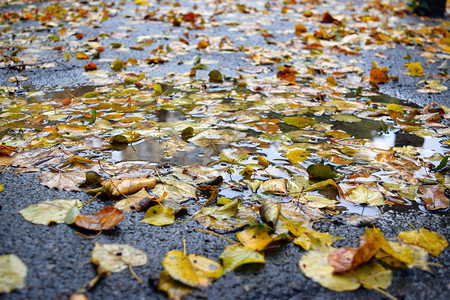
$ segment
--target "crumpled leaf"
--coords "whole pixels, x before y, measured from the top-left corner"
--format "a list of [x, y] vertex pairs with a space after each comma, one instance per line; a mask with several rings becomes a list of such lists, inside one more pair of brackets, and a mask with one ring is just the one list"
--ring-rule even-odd
[[156, 184], [156, 178], [149, 178], [145, 177], [137, 178], [128, 177], [122, 178], [113, 178], [103, 181], [102, 185], [104, 186], [107, 193], [114, 197], [118, 197], [129, 194], [135, 193], [144, 188], [154, 188]]
[[101, 274], [107, 272], [119, 272], [131, 266], [144, 266], [147, 262], [147, 255], [143, 251], [126, 244], [102, 244], [95, 241], [95, 246], [91, 254], [91, 262], [98, 266], [98, 273]]
[[220, 256], [220, 259], [222, 259], [224, 268], [225, 268], [224, 272], [226, 273], [231, 271], [244, 264], [253, 263], [265, 263], [264, 255], [260, 253], [253, 249], [243, 246], [236, 244], [232, 244], [234, 245], [227, 246], [224, 250]]
[[75, 203], [75, 205], [69, 209], [64, 219], [64, 221], [67, 225], [71, 225], [75, 223], [76, 219], [76, 217], [80, 215], [81, 214], [80, 211], [79, 207], [77, 203]]
[[422, 185], [418, 188], [417, 192], [425, 204], [425, 207], [430, 210], [435, 210], [448, 208], [450, 204], [450, 200], [444, 193], [442, 189], [439, 185]]
[[125, 215], [122, 211], [111, 206], [107, 206], [102, 209], [98, 212], [92, 215], [80, 215], [76, 217], [75, 224], [79, 227], [90, 230], [99, 231], [104, 230], [108, 230], [112, 228], [122, 221]]
[[379, 205], [383, 205], [385, 202], [383, 196], [380, 192], [376, 191], [369, 190], [369, 189], [362, 185], [359, 185], [358, 187], [352, 190], [349, 196], [349, 200], [354, 203], [366, 204], [375, 206]]
[[389, 79], [387, 75], [382, 69], [376, 68], [372, 68], [370, 72], [370, 81], [375, 83], [378, 84], [382, 83], [386, 83], [390, 80]]
[[276, 203], [269, 199], [265, 199], [261, 206], [259, 208], [259, 213], [262, 220], [270, 226], [270, 227], [275, 228], [281, 211], [281, 207], [280, 203]]
[[429, 231], [424, 228], [420, 228], [420, 232], [414, 231], [404, 231], [399, 233], [398, 237], [406, 243], [419, 246], [428, 250], [430, 254], [436, 257], [440, 254], [442, 250], [448, 246], [448, 242], [444, 236], [436, 232]]
[[147, 209], [151, 203], [152, 202], [157, 201], [158, 198], [156, 196], [152, 196], [147, 192], [145, 188], [142, 188], [141, 190], [136, 193], [129, 196], [115, 203], [114, 207], [121, 210], [126, 211], [142, 211]]
[[143, 220], [140, 221], [155, 226], [161, 226], [173, 224], [175, 220], [175, 212], [173, 208], [171, 207], [164, 207], [164, 206], [160, 204], [156, 204], [148, 209]]
[[13, 254], [6, 255], [0, 255], [0, 293], [8, 293], [16, 289], [19, 289], [25, 287], [25, 279], [28, 271], [27, 267], [20, 258]]
[[209, 78], [209, 82], [214, 83], [223, 83], [223, 77], [219, 70], [213, 69], [215, 70], [210, 71], [209, 75], [208, 73]]
[[33, 204], [24, 209], [20, 210], [19, 212], [26, 220], [36, 224], [48, 225], [51, 223], [64, 223], [64, 220], [69, 210], [76, 205], [82, 205], [81, 201], [77, 199], [58, 199], [60, 200], [45, 201], [35, 204]]
[[422, 67], [420, 62], [413, 62], [403, 65], [406, 66], [408, 69], [409, 75], [412, 76], [422, 76], [424, 75], [424, 71]]

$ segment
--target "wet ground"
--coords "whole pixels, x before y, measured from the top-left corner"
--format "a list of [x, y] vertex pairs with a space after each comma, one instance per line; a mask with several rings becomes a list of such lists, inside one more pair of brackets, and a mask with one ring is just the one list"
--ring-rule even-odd
[[[92, 198], [84, 193], [58, 191], [41, 186], [37, 174], [16, 174], [11, 167], [0, 174], [0, 181], [5, 189], [0, 194], [0, 254], [13, 253], [20, 257], [29, 268], [25, 288], [1, 295], [0, 299], [66, 299], [96, 276], [96, 268], [89, 260], [95, 242], [75, 234], [75, 228], [63, 224], [50, 226], [35, 225], [24, 220], [18, 211], [38, 201], [77, 198], [84, 202]], [[187, 252], [218, 260], [218, 254], [230, 243], [218, 237], [194, 231], [199, 226], [194, 220], [165, 227], [150, 226], [140, 222], [144, 213], [126, 213], [126, 219], [113, 230], [101, 234], [95, 241], [103, 243], [130, 243], [147, 254], [149, 259], [147, 265], [133, 269], [145, 282], [141, 284], [133, 278], [128, 270], [113, 274], [85, 293], [88, 299], [167, 299], [166, 295], [158, 291], [159, 272], [163, 270], [161, 262], [169, 250], [183, 250], [182, 240], [185, 239]], [[183, 299], [386, 299], [373, 290], [362, 289], [352, 292], [338, 293], [327, 290], [303, 275], [298, 266], [298, 261], [305, 251], [290, 243], [266, 251], [266, 265], [247, 265], [225, 275], [204, 290], [196, 290]], [[46, 49], [39, 58], [48, 62], [58, 61], [52, 69], [32, 68], [21, 74], [27, 76], [28, 80], [21, 83], [19, 89], [28, 92], [39, 90], [46, 92], [34, 100], [41, 101], [47, 98], [66, 98], [65, 88], [75, 95], [79, 96], [99, 85], [100, 81], [92, 81], [90, 77], [83, 75], [85, 61], [72, 59], [68, 62], [61, 61], [61, 53]], [[399, 299], [448, 299], [450, 295], [450, 251], [447, 247], [438, 258], [430, 257], [431, 262], [441, 264], [443, 267], [432, 267], [432, 274], [416, 269], [398, 269], [387, 292]], [[416, 206], [387, 206], [376, 224], [387, 237], [394, 237], [401, 231], [424, 227], [450, 238], [450, 220], [448, 211], [433, 213]], [[240, 67], [248, 67], [242, 58], [246, 55], [241, 52], [222, 54], [207, 52], [193, 49], [189, 54], [176, 56], [170, 63], [145, 67], [131, 66], [126, 71], [146, 72], [153, 77], [165, 77], [169, 72], [179, 73], [190, 72], [193, 55], [200, 55], [202, 60], [207, 62], [210, 69], [220, 69], [225, 76], [236, 77]], [[442, 58], [431, 64], [413, 47], [398, 44], [395, 49], [383, 49], [383, 55], [374, 56], [378, 50], [361, 51], [361, 56], [356, 57], [365, 74], [369, 73], [374, 59], [383, 67], [388, 67], [390, 76], [402, 75], [406, 70], [404, 57], [410, 53], [412, 61], [421, 61], [426, 74], [437, 74]], [[423, 106], [433, 102], [449, 105], [449, 91], [435, 94], [417, 93], [417, 82], [424, 78], [399, 76], [399, 80], [380, 85], [380, 96], [390, 102], [394, 101], [393, 97]], [[111, 38], [108, 43], [121, 43], [127, 46], [134, 44], [139, 36], [161, 33], [165, 36], [154, 45], [166, 45], [170, 39], [181, 37], [182, 30], [161, 22], [151, 22], [143, 26], [139, 26], [125, 38]], [[316, 229], [345, 238], [335, 243], [336, 247], [345, 246], [357, 246], [359, 236], [364, 232], [364, 228], [349, 225], [339, 216], [331, 216], [329, 220], [316, 223]], [[133, 27], [133, 18], [127, 18], [136, 8], [131, 4], [120, 14], [105, 21], [99, 29], [81, 27], [76, 30], [94, 38], [101, 32], [115, 32], [118, 26]], [[111, 154], [111, 159], [118, 161], [129, 159], [149, 160], [149, 156], [131, 157], [137, 153], [149, 153], [152, 145], [137, 144], [135, 148]], [[94, 62], [102, 69], [108, 69], [112, 59], [121, 58], [125, 60], [130, 57], [130, 52], [122, 52], [109, 48], [102, 55], [103, 60]], [[266, 27], [269, 32], [276, 32], [287, 28], [292, 29], [296, 22], [282, 18]], [[0, 71], [1, 85], [16, 86], [12, 83], [2, 82], [11, 76], [11, 71], [4, 67]], [[211, 27], [201, 34], [223, 36], [224, 27]], [[258, 35], [247, 38], [246, 45], [257, 45], [267, 41]], [[133, 51], [131, 56], [137, 59], [146, 59], [149, 55], [149, 51]], [[409, 16], [402, 21], [413, 25], [425, 21]], [[380, 138], [393, 147], [396, 139], [383, 134]], [[105, 205], [94, 202], [87, 210], [93, 213]], [[436, 140], [428, 139], [429, 147], [434, 148], [440, 147]], [[241, 20], [249, 16], [238, 13], [229, 17]], [[229, 37], [237, 40], [237, 34], [227, 29]], [[38, 22], [29, 21], [24, 27], [37, 26]], [[200, 71], [199, 76], [206, 79], [208, 71]], [[192, 39], [193, 46], [200, 39], [201, 35]], [[234, 238], [235, 233], [226, 233], [227, 238]], [[281, 40], [285, 37], [275, 35], [274, 41]], [[267, 75], [276, 74], [276, 69], [271, 69]], [[186, 220], [191, 217], [187, 215], [178, 220]], [[51, 27], [46, 33], [57, 31]], [[11, 6], [16, 10], [22, 6]], [[3, 6], [0, 11], [10, 9]]]

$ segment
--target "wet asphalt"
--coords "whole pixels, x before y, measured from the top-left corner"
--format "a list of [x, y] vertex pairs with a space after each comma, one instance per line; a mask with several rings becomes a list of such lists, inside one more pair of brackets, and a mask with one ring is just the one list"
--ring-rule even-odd
[[[96, 276], [96, 268], [89, 260], [95, 241], [102, 243], [120, 243], [129, 244], [144, 251], [150, 259], [145, 266], [133, 268], [137, 275], [144, 280], [142, 284], [135, 280], [127, 269], [102, 279], [96, 286], [85, 293], [88, 299], [167, 299], [166, 295], [157, 290], [159, 274], [163, 269], [161, 262], [169, 250], [182, 250], [185, 238], [187, 252], [197, 254], [219, 261], [218, 256], [230, 242], [215, 236], [193, 231], [201, 227], [194, 221], [178, 223], [165, 227], [152, 226], [138, 222], [143, 218], [144, 212], [126, 213], [125, 219], [114, 229], [102, 234], [93, 241], [75, 234], [76, 228], [64, 224], [41, 226], [25, 221], [18, 211], [32, 204], [45, 200], [78, 198], [84, 202], [91, 198], [88, 194], [77, 192], [67, 192], [47, 188], [39, 184], [38, 174], [16, 174], [11, 167], [0, 174], [0, 181], [4, 186], [4, 191], [0, 193], [0, 254], [17, 254], [29, 268], [25, 288], [0, 295], [0, 299], [66, 299]], [[224, 275], [206, 289], [194, 291], [183, 299], [386, 299], [374, 290], [361, 289], [351, 292], [338, 293], [330, 291], [304, 276], [298, 266], [298, 261], [305, 252], [291, 242], [266, 251], [266, 265], [257, 264], [247, 265]], [[446, 248], [438, 258], [430, 257], [430, 262], [442, 264], [442, 268], [432, 266], [433, 274], [416, 269], [397, 269], [387, 292], [399, 299], [450, 299], [450, 249]], [[450, 238], [450, 220], [448, 212], [431, 213], [416, 206], [404, 207], [387, 206], [376, 224], [387, 237], [395, 237], [400, 231], [411, 230], [410, 224], [416, 228], [424, 227]], [[30, 79], [22, 86], [27, 89], [62, 90], [67, 87], [71, 90], [91, 84], [83, 74], [82, 63], [72, 59], [69, 64], [58, 64], [55, 70], [35, 69], [26, 73]], [[410, 53], [413, 61], [421, 61], [426, 73], [434, 73], [439, 64], [428, 64], [416, 49], [400, 45], [396, 48], [384, 51], [386, 59], [374, 58], [374, 52], [363, 52], [360, 58], [364, 63], [363, 69], [367, 75], [373, 60], [377, 60], [381, 67], [389, 67], [389, 74], [394, 76], [405, 71], [403, 57]], [[398, 80], [380, 86], [380, 92], [421, 105], [432, 103], [449, 104], [449, 91], [439, 94], [421, 94], [416, 92], [418, 78], [400, 76]], [[316, 223], [316, 229], [345, 238], [335, 243], [336, 247], [356, 245], [365, 228], [351, 226], [335, 215], [330, 221]], [[217, 59], [218, 63], [209, 67], [222, 69], [225, 76], [236, 76], [236, 67], [240, 66], [239, 53], [232, 53], [223, 58], [214, 53], [207, 54], [198, 52], [205, 59]], [[191, 54], [151, 70], [152, 76], [163, 76], [169, 72], [186, 72], [191, 69], [182, 62], [192, 59]], [[93, 213], [106, 205], [99, 200], [89, 205], [84, 213]], [[145, 29], [146, 34], [167, 30], [166, 25], [155, 24]], [[112, 32], [117, 24], [113, 18], [104, 23], [102, 30]], [[294, 25], [285, 20], [272, 26], [286, 27]], [[105, 56], [120, 58], [121, 53], [106, 52]], [[6, 70], [0, 70], [2, 81], [10, 76]], [[57, 55], [52, 52], [46, 56], [49, 60], [57, 59]], [[99, 69], [111, 64], [98, 62]], [[235, 233], [226, 233], [226, 237], [234, 239]], [[137, 52], [135, 56], [144, 58], [145, 54]], [[414, 22], [415, 18], [409, 18], [406, 22]], [[88, 32], [93, 29], [80, 28]], [[133, 33], [130, 44], [137, 33]], [[178, 220], [190, 218], [185, 216]]]

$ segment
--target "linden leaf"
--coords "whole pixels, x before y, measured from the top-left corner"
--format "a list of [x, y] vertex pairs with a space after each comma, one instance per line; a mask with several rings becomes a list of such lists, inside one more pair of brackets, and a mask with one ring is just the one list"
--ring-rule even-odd
[[126, 211], [142, 211], [147, 209], [151, 202], [157, 201], [158, 198], [156, 196], [152, 196], [147, 192], [145, 188], [142, 188], [141, 190], [136, 193], [129, 196], [115, 203], [114, 207], [121, 210]]
[[223, 275], [224, 271], [223, 267], [219, 263], [215, 261], [199, 255], [194, 254], [190, 254], [188, 257], [193, 267], [195, 272], [197, 275], [202, 286], [207, 286], [214, 281]]
[[405, 66], [408, 68], [409, 75], [412, 76], [422, 76], [424, 75], [423, 71], [424, 71], [422, 67], [420, 62], [412, 62], [404, 65]]
[[131, 266], [144, 266], [147, 262], [147, 255], [143, 251], [126, 244], [102, 244], [95, 241], [95, 246], [91, 254], [91, 262], [98, 266], [98, 273], [101, 274], [107, 272], [119, 272]]
[[168, 272], [167, 271], [163, 271], [161, 272], [160, 273], [160, 280], [158, 284], [158, 290], [166, 292], [168, 294], [169, 298], [176, 300], [180, 300], [185, 296], [194, 290], [195, 289], [182, 283], [172, 278]]
[[19, 289], [25, 287], [25, 279], [27, 275], [27, 267], [20, 258], [13, 254], [6, 255], [0, 255], [0, 293], [8, 293], [16, 289]]
[[162, 262], [165, 269], [169, 274], [172, 278], [188, 286], [193, 287], [206, 287], [205, 283], [201, 283], [198, 277], [190, 260], [186, 254], [180, 251], [172, 250], [166, 255]]
[[125, 215], [122, 211], [115, 208], [111, 206], [107, 206], [102, 209], [98, 212], [92, 215], [80, 215], [76, 217], [75, 225], [76, 225], [85, 229], [97, 231], [108, 230], [112, 228], [122, 221]]
[[19, 212], [26, 220], [36, 224], [48, 225], [51, 223], [63, 223], [66, 216], [70, 209], [76, 205], [82, 205], [81, 201], [77, 199], [73, 199], [69, 200], [59, 199], [61, 200], [45, 201], [31, 205], [26, 208], [19, 211]]
[[374, 206], [383, 205], [385, 202], [382, 194], [378, 191], [373, 191], [362, 185], [359, 185], [358, 187], [352, 190], [349, 196], [349, 200], [354, 203], [366, 204]]
[[173, 208], [171, 207], [165, 207], [161, 204], [157, 204], [149, 208], [146, 213], [144, 219], [140, 221], [155, 226], [161, 226], [173, 224], [175, 220], [175, 212]]
[[126, 67], [126, 62], [123, 61], [119, 59], [117, 59], [111, 64], [111, 68], [112, 70], [117, 72], [120, 71]]
[[257, 225], [252, 225], [248, 227], [244, 230], [236, 234], [238, 240], [246, 247], [258, 251], [264, 250], [273, 240], [269, 234], [270, 228], [265, 225], [259, 224], [255, 224]]
[[289, 161], [294, 164], [297, 164], [302, 162], [308, 158], [310, 154], [307, 150], [299, 149], [290, 149], [286, 154], [286, 159], [287, 157]]
[[253, 263], [265, 263], [264, 255], [250, 248], [236, 244], [232, 244], [234, 245], [227, 246], [224, 250], [220, 256], [220, 259], [222, 259], [224, 268], [225, 268], [224, 272], [226, 273], [231, 271], [244, 264]]
[[259, 208], [259, 213], [262, 220], [270, 226], [274, 228], [276, 226], [281, 210], [281, 206], [279, 203], [275, 203], [271, 200], [269, 199], [265, 199], [261, 206]]
[[448, 246], [448, 243], [445, 237], [440, 234], [436, 232], [429, 231], [424, 228], [420, 228], [420, 232], [414, 231], [404, 231], [399, 233], [398, 237], [406, 243], [419, 246], [428, 250], [430, 254], [436, 257], [440, 254], [442, 250]]
[[164, 180], [164, 184], [160, 184], [156, 185], [152, 192], [156, 195], [161, 198], [167, 192], [166, 200], [172, 201], [180, 203], [189, 200], [193, 199], [197, 199], [196, 193], [197, 191], [196, 187], [194, 186], [178, 180], [174, 180], [170, 179], [171, 180]]
[[286, 184], [286, 183], [285, 179], [279, 178], [281, 179], [271, 179], [266, 181], [262, 183], [261, 187], [264, 191], [274, 193], [287, 193]]

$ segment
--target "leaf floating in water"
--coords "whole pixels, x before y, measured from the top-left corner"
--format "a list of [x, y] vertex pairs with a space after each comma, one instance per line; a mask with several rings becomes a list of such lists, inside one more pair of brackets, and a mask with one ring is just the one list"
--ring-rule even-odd
[[337, 176], [332, 166], [320, 164], [313, 164], [309, 166], [308, 166], [307, 170], [308, 174], [311, 179], [316, 179], [323, 180], [336, 178]]
[[208, 74], [209, 78], [209, 81], [212, 83], [223, 83], [223, 77], [219, 70], [214, 69]]

